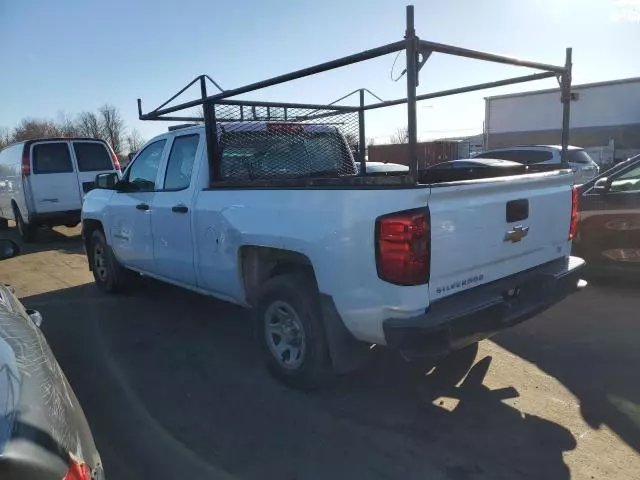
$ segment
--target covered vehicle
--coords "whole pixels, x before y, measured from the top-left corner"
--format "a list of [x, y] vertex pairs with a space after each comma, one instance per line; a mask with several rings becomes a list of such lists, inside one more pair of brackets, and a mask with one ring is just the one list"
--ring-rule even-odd
[[[560, 166], [562, 147], [559, 145], [533, 145], [531, 146], [517, 146], [493, 149], [485, 151], [473, 157], [475, 158], [500, 159], [517, 162], [528, 166], [539, 165]], [[585, 150], [579, 147], [569, 145], [567, 148], [567, 161], [574, 174], [574, 184], [582, 184], [596, 177], [599, 173], [599, 166], [589, 155]]]
[[[104, 479], [102, 463], [85, 416], [72, 389], [49, 347], [39, 327], [42, 319], [38, 311], [26, 310], [14, 294], [11, 287], [0, 284], [0, 479], [7, 480], [90, 480]], [[0, 260], [16, 256], [20, 250], [16, 244], [8, 240], [0, 240]]]

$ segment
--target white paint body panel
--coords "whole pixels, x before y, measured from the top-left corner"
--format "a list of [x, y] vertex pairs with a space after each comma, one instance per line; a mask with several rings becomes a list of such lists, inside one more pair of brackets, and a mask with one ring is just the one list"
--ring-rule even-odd
[[0, 217], [12, 220], [14, 220], [14, 216], [12, 206], [12, 201], [16, 203], [23, 217], [26, 218], [28, 210], [27, 192], [23, 181], [21, 164], [22, 160], [23, 144], [19, 143], [8, 147], [0, 151]]
[[[544, 263], [569, 254], [570, 243], [567, 239], [571, 204], [571, 176], [567, 173], [553, 172], [486, 181], [461, 182], [455, 185], [406, 189], [207, 189], [209, 174], [205, 148], [201, 148], [190, 186], [178, 200], [188, 205], [191, 233], [181, 235], [185, 228], [184, 217], [180, 217], [180, 227], [168, 213], [161, 221], [163, 234], [157, 237], [154, 210], [150, 209], [153, 243], [162, 238], [171, 242], [180, 242], [187, 250], [192, 240], [196, 281], [189, 284], [189, 262], [172, 262], [174, 272], [162, 274], [155, 268], [139, 268], [118, 255], [120, 261], [156, 278], [246, 306], [239, 255], [242, 246], [264, 246], [294, 251], [307, 256], [312, 263], [320, 292], [331, 296], [346, 327], [360, 340], [385, 345], [382, 323], [386, 318], [406, 318], [422, 314], [434, 298], [440, 298]], [[376, 220], [380, 215], [426, 206], [430, 208], [433, 227], [431, 285], [399, 286], [382, 280], [377, 276], [374, 233]], [[506, 201], [521, 198], [530, 198], [529, 235], [518, 244], [508, 244], [503, 241], [505, 233], [511, 226], [505, 219]], [[113, 232], [116, 219], [111, 205], [121, 193], [95, 190], [86, 195], [82, 218], [102, 221], [106, 231]], [[468, 276], [483, 271], [483, 279], [447, 293], [438, 293], [434, 288]], [[195, 132], [196, 128], [162, 135], [168, 137]], [[155, 203], [163, 195], [175, 195], [175, 192], [155, 192]], [[108, 235], [108, 242], [114, 242], [113, 235]]]

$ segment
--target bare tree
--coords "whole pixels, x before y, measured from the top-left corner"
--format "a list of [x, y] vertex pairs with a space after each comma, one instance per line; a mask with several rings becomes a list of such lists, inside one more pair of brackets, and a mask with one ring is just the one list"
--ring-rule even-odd
[[62, 136], [67, 138], [72, 137], [78, 136], [78, 130], [77, 125], [70, 116], [63, 112], [59, 112], [58, 117], [57, 125], [59, 132]]
[[121, 155], [123, 148], [123, 136], [125, 128], [124, 121], [121, 115], [115, 106], [106, 104], [99, 108], [99, 111], [101, 124], [103, 133], [103, 137], [111, 146], [117, 155]]
[[0, 127], [0, 149], [2, 149], [9, 145], [12, 141], [12, 137], [10, 131], [7, 127]]
[[94, 112], [90, 112], [86, 111], [79, 114], [76, 122], [76, 126], [78, 131], [78, 135], [87, 137], [96, 138], [103, 138], [103, 134], [102, 127], [100, 120]]
[[407, 127], [397, 128], [395, 135], [394, 133], [390, 138], [392, 144], [399, 144], [408, 143], [409, 140], [408, 135], [408, 129]]
[[13, 140], [18, 141], [42, 138], [49, 138], [61, 136], [61, 133], [57, 125], [51, 120], [31, 119], [27, 118], [22, 120], [14, 130], [13, 135]]
[[137, 153], [143, 145], [145, 141], [140, 134], [136, 129], [132, 129], [129, 134], [126, 138], [126, 142], [129, 154]]

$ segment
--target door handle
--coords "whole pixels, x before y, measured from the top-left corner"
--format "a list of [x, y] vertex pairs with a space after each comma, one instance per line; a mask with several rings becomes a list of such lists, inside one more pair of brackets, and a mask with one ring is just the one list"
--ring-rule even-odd
[[188, 211], [188, 207], [184, 205], [179, 204], [172, 207], [172, 211], [176, 213], [187, 213]]
[[136, 205], [136, 209], [145, 211], [149, 210], [149, 205], [145, 203], [141, 203], [141, 204]]

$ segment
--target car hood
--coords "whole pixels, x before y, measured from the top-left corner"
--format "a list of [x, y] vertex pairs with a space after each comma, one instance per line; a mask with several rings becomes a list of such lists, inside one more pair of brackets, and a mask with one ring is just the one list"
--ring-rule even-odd
[[7, 287], [0, 285], [0, 474], [8, 469], [11, 474], [12, 463], [34, 462], [51, 471], [61, 472], [60, 479], [65, 475], [70, 455], [93, 468], [99, 466], [100, 460], [85, 417], [76, 397], [39, 328], [33, 323], [22, 305]]

